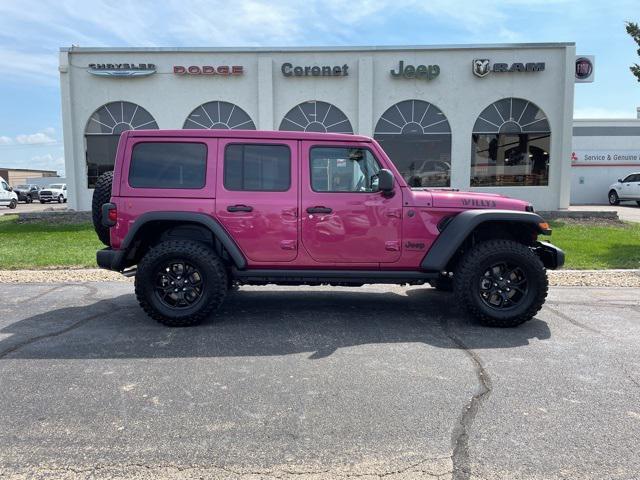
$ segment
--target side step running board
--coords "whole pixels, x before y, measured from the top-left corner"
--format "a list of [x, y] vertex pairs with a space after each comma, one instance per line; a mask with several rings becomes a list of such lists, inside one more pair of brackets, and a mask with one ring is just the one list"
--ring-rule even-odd
[[276, 270], [261, 269], [239, 270], [233, 267], [232, 272], [233, 279], [245, 283], [308, 283], [358, 284], [371, 283], [393, 284], [422, 283], [439, 277], [439, 272], [394, 271], [366, 270]]

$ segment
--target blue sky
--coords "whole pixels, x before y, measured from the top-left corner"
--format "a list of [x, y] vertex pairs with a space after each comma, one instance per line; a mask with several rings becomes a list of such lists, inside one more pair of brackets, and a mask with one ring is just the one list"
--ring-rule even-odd
[[57, 65], [59, 47], [73, 45], [88, 46], [273, 46], [380, 45], [575, 41], [578, 54], [596, 54], [596, 83], [576, 85], [575, 114], [576, 118], [635, 117], [635, 108], [640, 105], [640, 85], [627, 69], [631, 63], [639, 62], [635, 45], [623, 28], [625, 19], [640, 22], [640, 0], [599, 1], [591, 0], [338, 0], [311, 1], [245, 0], [225, 1], [185, 0], [145, 1], [139, 0], [75, 1], [0, 0], [0, 166], [55, 169], [64, 174], [64, 162]]

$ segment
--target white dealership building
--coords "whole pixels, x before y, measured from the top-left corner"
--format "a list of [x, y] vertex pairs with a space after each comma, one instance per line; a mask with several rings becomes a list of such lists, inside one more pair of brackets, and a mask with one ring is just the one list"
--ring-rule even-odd
[[[609, 187], [618, 179], [625, 179], [630, 173], [640, 173], [640, 108], [637, 109], [637, 119], [594, 119], [574, 120], [573, 137], [573, 148], [571, 154], [572, 173], [571, 178], [571, 204], [606, 204]], [[622, 187], [626, 193], [636, 198], [640, 198], [640, 178]]]
[[571, 43], [379, 47], [273, 48], [64, 48], [59, 52], [66, 170], [71, 208], [90, 209], [92, 187], [98, 175], [111, 169], [120, 132], [129, 129], [215, 128], [344, 132], [375, 137], [411, 185], [454, 188], [501, 193], [531, 201], [538, 210], [566, 208], [570, 200], [574, 84], [577, 69], [575, 46]]

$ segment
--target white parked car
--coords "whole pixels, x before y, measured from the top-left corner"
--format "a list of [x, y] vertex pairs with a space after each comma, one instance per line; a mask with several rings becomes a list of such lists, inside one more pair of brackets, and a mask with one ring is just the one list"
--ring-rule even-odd
[[0, 206], [7, 206], [11, 209], [15, 209], [18, 203], [18, 196], [9, 185], [3, 177], [0, 177]]
[[640, 172], [627, 175], [624, 179], [620, 179], [609, 187], [608, 197], [610, 205], [618, 205], [620, 201], [634, 200], [640, 207]]
[[67, 202], [67, 188], [66, 184], [51, 184], [45, 188], [41, 190], [39, 195], [40, 203], [47, 203], [52, 201], [56, 201], [59, 203]]

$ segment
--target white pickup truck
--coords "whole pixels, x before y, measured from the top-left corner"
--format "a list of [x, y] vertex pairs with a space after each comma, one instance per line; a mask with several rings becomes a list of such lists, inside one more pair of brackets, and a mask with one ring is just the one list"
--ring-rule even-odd
[[56, 201], [59, 203], [67, 202], [67, 188], [66, 184], [50, 184], [45, 188], [40, 191], [39, 199], [41, 204], [47, 203], [52, 201]]

